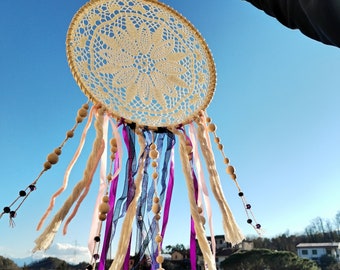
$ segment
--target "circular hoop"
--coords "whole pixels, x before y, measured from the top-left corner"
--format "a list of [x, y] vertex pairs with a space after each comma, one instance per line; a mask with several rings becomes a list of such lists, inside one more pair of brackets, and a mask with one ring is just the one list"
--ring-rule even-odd
[[214, 61], [207, 45], [199, 33], [190, 22], [173, 9], [160, 2], [148, 0], [97, 0], [86, 3], [76, 14], [70, 25], [67, 36], [67, 57], [71, 71], [80, 88], [93, 102], [102, 104], [114, 117], [121, 118], [139, 125], [153, 127], [165, 127], [189, 123], [202, 110], [208, 106], [215, 90], [216, 76]]

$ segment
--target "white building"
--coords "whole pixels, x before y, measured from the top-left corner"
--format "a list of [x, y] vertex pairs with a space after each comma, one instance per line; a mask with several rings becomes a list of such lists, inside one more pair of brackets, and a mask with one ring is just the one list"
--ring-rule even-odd
[[297, 254], [299, 257], [318, 261], [322, 255], [329, 255], [335, 258], [340, 262], [340, 243], [336, 242], [331, 242], [329, 243], [301, 243], [296, 246], [297, 250]]
[[[254, 245], [253, 242], [249, 241], [244, 241], [241, 243], [233, 247], [230, 243], [225, 241], [225, 236], [223, 235], [216, 235], [215, 237], [216, 249], [215, 260], [216, 264], [216, 268], [217, 270], [221, 269], [220, 266], [221, 262], [222, 262], [226, 259], [233, 253], [238, 250], [249, 250], [253, 249]], [[198, 249], [197, 264], [197, 270], [201, 270], [205, 269], [203, 256], [197, 244]], [[209, 236], [208, 235], [207, 239], [210, 245], [211, 245], [211, 237]]]

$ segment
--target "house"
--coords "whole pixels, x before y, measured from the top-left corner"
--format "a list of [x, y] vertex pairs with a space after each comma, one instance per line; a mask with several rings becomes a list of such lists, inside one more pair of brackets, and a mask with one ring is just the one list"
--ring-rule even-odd
[[299, 257], [313, 260], [318, 261], [322, 255], [329, 255], [337, 259], [338, 262], [340, 262], [340, 243], [338, 242], [330, 242], [328, 243], [300, 243], [296, 246], [297, 250], [297, 254]]
[[179, 251], [175, 250], [171, 255], [171, 260], [175, 260], [176, 261], [180, 260], [189, 259], [190, 257], [190, 255], [189, 251], [185, 250], [183, 251]]
[[[225, 241], [225, 236], [223, 235], [216, 235], [215, 237], [216, 249], [215, 259], [216, 265], [216, 269], [219, 270], [220, 268], [220, 263], [223, 261], [233, 253], [237, 251], [238, 250], [249, 250], [253, 249], [253, 242], [249, 241], [244, 241], [241, 243], [233, 247], [230, 243]], [[199, 270], [203, 270], [205, 269], [204, 264], [204, 260], [201, 251], [199, 250], [197, 252], [197, 269]], [[207, 239], [210, 245], [211, 245], [211, 237], [207, 237]], [[200, 248], [197, 244], [198, 249]]]

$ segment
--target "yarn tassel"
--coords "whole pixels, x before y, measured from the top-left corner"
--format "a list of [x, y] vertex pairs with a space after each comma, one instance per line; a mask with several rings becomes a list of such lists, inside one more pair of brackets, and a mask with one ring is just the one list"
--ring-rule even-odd
[[54, 237], [58, 230], [62, 222], [68, 213], [74, 202], [80, 197], [83, 190], [87, 188], [92, 181], [93, 176], [95, 172], [101, 156], [104, 149], [103, 137], [102, 128], [101, 130], [103, 119], [103, 112], [100, 108], [98, 111], [98, 116], [95, 123], [96, 131], [96, 137], [93, 146], [92, 151], [87, 162], [86, 168], [84, 172], [83, 178], [74, 188], [72, 193], [65, 202], [62, 208], [56, 214], [51, 222], [45, 230], [35, 241], [36, 245], [33, 250], [33, 252], [40, 250], [47, 250], [53, 241]]
[[188, 194], [190, 205], [190, 210], [192, 217], [194, 221], [194, 226], [196, 233], [197, 238], [200, 248], [202, 252], [205, 264], [207, 265], [209, 270], [216, 270], [216, 267], [214, 257], [211, 251], [210, 246], [206, 237], [204, 227], [201, 221], [200, 216], [196, 202], [195, 197], [195, 192], [192, 173], [187, 151], [186, 153], [186, 140], [187, 142], [186, 136], [175, 128], [169, 129], [175, 134], [179, 135], [180, 143], [180, 157], [181, 159], [183, 172], [185, 177], [188, 190]]
[[85, 141], [88, 130], [90, 128], [92, 121], [93, 116], [96, 110], [97, 110], [96, 106], [93, 106], [90, 111], [89, 115], [88, 120], [82, 133], [80, 142], [76, 151], [74, 155], [65, 172], [64, 177], [63, 184], [52, 196], [50, 200], [50, 203], [47, 209], [38, 224], [36, 230], [40, 230], [44, 223], [46, 219], [47, 218], [54, 207], [56, 198], [63, 192], [66, 190], [68, 184], [69, 176], [74, 165], [78, 159], [82, 151]]
[[[206, 215], [207, 215], [210, 233], [211, 238], [211, 242], [212, 252], [215, 257], [216, 249], [216, 245], [212, 216], [212, 209], [207, 186], [204, 174], [202, 167], [202, 164], [198, 150], [197, 139], [196, 141], [197, 130], [192, 122], [189, 127], [189, 133], [190, 139], [192, 143], [193, 149], [193, 158], [195, 167], [198, 173], [198, 182], [203, 198], [206, 210]], [[200, 195], [198, 198], [198, 206], [200, 206]]]
[[209, 141], [209, 136], [206, 135], [206, 130], [204, 124], [198, 120], [198, 137], [200, 144], [202, 152], [206, 162], [209, 175], [210, 183], [212, 191], [219, 205], [220, 209], [222, 213], [223, 223], [223, 227], [225, 234], [226, 241], [235, 244], [240, 243], [244, 238], [236, 223], [232, 213], [228, 205], [224, 196], [216, 166], [212, 149], [211, 149]]
[[101, 227], [101, 222], [98, 218], [99, 214], [99, 206], [102, 202], [103, 197], [107, 191], [108, 187], [108, 183], [106, 175], [107, 167], [107, 150], [108, 136], [108, 132], [109, 116], [105, 114], [103, 124], [103, 137], [105, 148], [101, 157], [100, 164], [99, 177], [100, 183], [98, 193], [95, 204], [92, 218], [92, 222], [89, 235], [88, 242], [88, 249], [92, 255], [96, 245], [94, 240], [95, 236], [99, 235]]

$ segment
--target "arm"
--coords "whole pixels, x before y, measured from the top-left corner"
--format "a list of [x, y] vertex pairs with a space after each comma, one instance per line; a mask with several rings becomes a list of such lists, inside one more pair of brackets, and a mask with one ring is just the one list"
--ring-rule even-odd
[[269, 15], [274, 17], [284, 25], [292, 29], [299, 29], [302, 33], [311, 38], [329, 45], [340, 47], [340, 0], [246, 0]]

